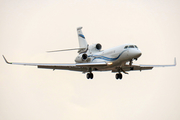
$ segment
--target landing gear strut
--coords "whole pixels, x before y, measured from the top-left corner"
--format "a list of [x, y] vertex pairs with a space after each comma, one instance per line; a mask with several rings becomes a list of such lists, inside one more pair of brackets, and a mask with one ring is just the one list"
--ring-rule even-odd
[[115, 76], [116, 79], [119, 80], [117, 79], [122, 79], [122, 74], [121, 73], [117, 73]]
[[86, 79], [93, 79], [93, 73], [87, 73], [86, 77], [88, 78]]

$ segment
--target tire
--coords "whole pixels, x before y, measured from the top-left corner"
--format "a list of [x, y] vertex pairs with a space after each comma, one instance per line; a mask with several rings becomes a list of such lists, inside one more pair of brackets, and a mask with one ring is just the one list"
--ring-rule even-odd
[[93, 79], [93, 75], [94, 77], [93, 73], [90, 73], [90, 78]]
[[119, 74], [119, 79], [122, 79], [122, 74]]
[[118, 81], [119, 78], [119, 76], [118, 72], [115, 76], [115, 77]]
[[87, 78], [88, 80], [90, 78], [90, 74], [88, 72], [86, 76]]

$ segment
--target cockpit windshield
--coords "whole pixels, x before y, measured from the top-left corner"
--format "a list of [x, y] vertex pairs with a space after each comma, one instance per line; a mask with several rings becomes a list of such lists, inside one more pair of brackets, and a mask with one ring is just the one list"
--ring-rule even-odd
[[124, 49], [127, 49], [128, 47], [129, 46], [125, 46]]
[[133, 47], [135, 46], [131, 45], [127, 48], [135, 48]]
[[135, 45], [128, 45], [130, 46], [125, 46], [124, 49], [131, 48], [139, 48]]

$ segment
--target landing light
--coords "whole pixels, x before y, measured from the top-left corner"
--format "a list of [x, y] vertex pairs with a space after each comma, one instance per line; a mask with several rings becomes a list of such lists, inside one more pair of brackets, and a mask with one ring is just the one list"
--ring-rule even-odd
[[111, 62], [106, 63], [109, 65], [110, 65], [114, 64]]

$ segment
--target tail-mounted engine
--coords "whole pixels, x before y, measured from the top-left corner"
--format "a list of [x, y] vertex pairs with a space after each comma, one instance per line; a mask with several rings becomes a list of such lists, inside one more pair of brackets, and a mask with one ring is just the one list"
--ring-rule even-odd
[[85, 62], [89, 62], [90, 60], [90, 59], [86, 53], [81, 53], [83, 54], [80, 54], [76, 57], [75, 62], [80, 63]]
[[90, 62], [91, 60], [90, 56], [89, 58], [87, 54], [90, 54], [95, 53], [100, 51], [102, 47], [101, 44], [97, 43], [97, 44], [90, 45], [88, 48], [87, 52], [86, 53], [82, 53], [77, 56], [75, 60], [76, 64], [77, 63]]
[[102, 49], [102, 45], [99, 43], [91, 45], [89, 47], [90, 52], [94, 53], [92, 52], [98, 52]]
[[97, 50], [101, 50], [102, 49], [102, 45], [98, 43], [98, 45], [97, 43], [95, 47]]
[[88, 57], [87, 54], [86, 55], [85, 53], [81, 55], [81, 59], [83, 60], [87, 60]]

